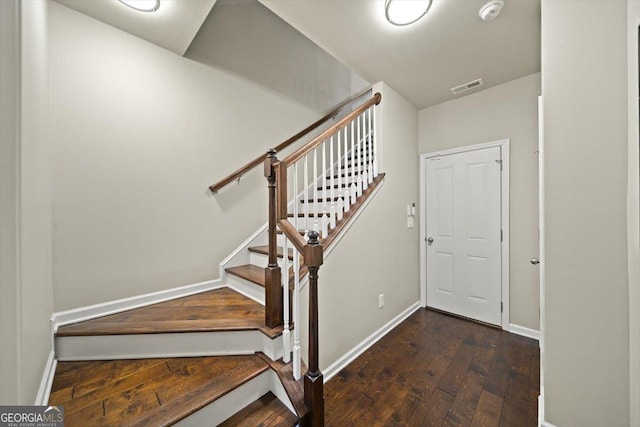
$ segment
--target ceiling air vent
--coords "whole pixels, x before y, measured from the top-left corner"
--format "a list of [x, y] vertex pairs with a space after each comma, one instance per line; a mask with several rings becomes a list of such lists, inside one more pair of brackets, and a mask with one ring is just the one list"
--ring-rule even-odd
[[478, 79], [471, 81], [453, 88], [451, 88], [451, 92], [455, 95], [459, 94], [478, 87], [483, 86], [484, 83], [483, 83], [482, 79]]

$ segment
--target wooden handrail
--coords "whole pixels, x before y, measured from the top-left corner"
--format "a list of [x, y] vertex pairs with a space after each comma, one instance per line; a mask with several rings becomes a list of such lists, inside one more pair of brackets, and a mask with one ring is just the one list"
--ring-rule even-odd
[[373, 105], [378, 105], [381, 100], [381, 93], [376, 93], [373, 97], [364, 103], [355, 110], [308, 143], [296, 151], [285, 158], [285, 159], [280, 162], [287, 167], [291, 165], [308, 153], [316, 147], [321, 144], [331, 136], [343, 128], [346, 124], [350, 123], [353, 119], [361, 114]]
[[[340, 104], [330, 112], [315, 122], [304, 129], [278, 145], [273, 149], [277, 152], [279, 152], [287, 147], [307, 134], [311, 132], [329, 120], [335, 118], [339, 113], [371, 91], [373, 89], [369, 88], [364, 91], [348, 99]], [[264, 162], [266, 156], [263, 154], [243, 166], [234, 172], [208, 187], [212, 193], [216, 193], [227, 185], [237, 180], [249, 171]]]
[[[366, 197], [371, 194], [382, 178], [376, 171], [376, 152], [373, 143], [373, 131], [375, 115], [372, 106], [381, 103], [381, 93], [376, 93], [372, 98], [363, 103], [346, 116], [283, 160], [277, 160], [275, 150], [270, 150], [264, 162], [269, 191], [269, 265], [279, 269], [276, 259], [277, 252], [275, 224], [286, 238], [283, 251], [286, 260], [287, 240], [294, 248], [294, 293], [299, 297], [299, 272], [306, 268], [309, 283], [308, 298], [308, 367], [303, 379], [304, 401], [307, 413], [300, 422], [301, 427], [324, 427], [323, 375], [319, 367], [319, 324], [318, 273], [323, 260], [325, 250], [356, 212], [356, 206], [362, 206], [362, 200], [357, 201], [351, 209], [346, 208], [340, 218], [340, 225], [335, 220], [336, 211], [333, 204], [335, 183], [333, 165], [335, 158], [333, 148], [334, 140], [333, 136], [351, 123], [351, 163], [355, 165], [363, 160], [363, 145], [366, 145], [364, 158], [368, 158], [369, 171], [358, 166], [357, 181], [354, 165], [350, 173], [346, 169], [338, 172], [352, 177], [351, 195], [343, 194], [346, 198]], [[299, 173], [295, 164], [304, 158], [303, 173], [304, 180], [303, 201], [309, 203], [307, 192], [308, 186], [307, 154], [315, 150], [313, 158], [313, 173], [311, 187], [314, 191], [315, 212], [312, 216], [316, 221], [312, 230], [306, 231], [309, 223], [305, 223], [306, 240], [294, 224], [289, 221], [288, 169], [294, 165], [293, 189], [294, 207], [293, 217], [297, 219]], [[326, 162], [326, 147], [322, 145], [322, 173], [318, 174], [317, 146], [329, 142], [330, 172], [331, 181], [327, 181]], [[266, 269], [266, 294], [274, 287], [281, 288], [280, 283], [270, 278], [270, 271]], [[317, 219], [319, 215], [319, 202], [323, 202], [323, 220], [329, 219], [333, 233], [329, 234], [327, 222], [319, 225]], [[286, 293], [290, 288], [289, 267], [285, 261], [284, 281]], [[286, 297], [280, 308], [287, 314], [291, 308]], [[347, 138], [345, 131], [345, 167], [348, 161]], [[283, 334], [288, 333], [288, 321], [285, 315]], [[294, 299], [294, 313], [298, 313], [300, 305]], [[299, 336], [294, 335], [294, 360], [296, 360], [296, 340]], [[319, 241], [319, 229], [323, 231], [324, 242]], [[325, 190], [322, 199], [318, 199], [318, 190]], [[331, 210], [327, 209], [327, 198], [331, 199]], [[354, 125], [358, 141], [354, 144]], [[303, 266], [299, 261], [298, 255], [303, 257]], [[326, 191], [327, 187], [331, 189], [330, 197]], [[308, 221], [309, 215], [308, 211], [304, 219]], [[338, 166], [341, 155], [338, 151]], [[367, 111], [370, 118], [366, 122]], [[338, 147], [341, 142], [338, 135]], [[318, 188], [318, 179], [322, 180]], [[284, 278], [278, 274], [278, 279]], [[297, 326], [299, 320], [294, 320]]]

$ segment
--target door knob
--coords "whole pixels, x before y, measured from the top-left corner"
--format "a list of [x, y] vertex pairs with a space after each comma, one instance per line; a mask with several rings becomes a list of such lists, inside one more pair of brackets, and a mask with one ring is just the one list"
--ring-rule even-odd
[[427, 240], [428, 245], [431, 245], [432, 244], [434, 240], [433, 237], [429, 237]]
[[530, 262], [531, 264], [536, 265], [540, 263], [540, 260], [537, 258], [531, 258]]

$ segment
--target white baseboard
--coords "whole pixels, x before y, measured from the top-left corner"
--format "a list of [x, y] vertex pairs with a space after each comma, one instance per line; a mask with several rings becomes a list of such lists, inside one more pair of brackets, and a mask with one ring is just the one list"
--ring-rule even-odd
[[53, 313], [51, 320], [52, 332], [55, 333], [59, 326], [75, 323], [109, 315], [166, 301], [196, 294], [220, 288], [224, 286], [220, 280], [216, 279], [199, 283], [131, 297], [84, 307]]
[[509, 332], [519, 335], [534, 339], [539, 341], [540, 337], [540, 332], [537, 330], [532, 329], [517, 325], [513, 324], [509, 324]]
[[35, 405], [43, 406], [48, 404], [50, 392], [55, 373], [57, 362], [54, 351], [50, 351], [43, 373], [41, 381], [36, 398]]
[[323, 369], [324, 383], [328, 381], [365, 351], [412, 314], [420, 308], [420, 301], [417, 301], [390, 321], [358, 344], [325, 369]]
[[546, 421], [545, 422], [545, 417], [544, 394], [544, 387], [541, 386], [540, 390], [540, 394], [538, 397], [538, 427], [556, 427], [555, 425]]

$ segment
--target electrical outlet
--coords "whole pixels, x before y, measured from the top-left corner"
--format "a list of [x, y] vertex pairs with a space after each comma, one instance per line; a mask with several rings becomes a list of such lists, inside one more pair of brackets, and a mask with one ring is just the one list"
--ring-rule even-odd
[[384, 307], [384, 294], [380, 294], [378, 298], [378, 308], [380, 309]]
[[414, 218], [413, 216], [409, 216], [408, 218], [407, 216], [407, 228], [414, 228]]

